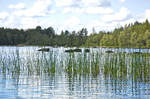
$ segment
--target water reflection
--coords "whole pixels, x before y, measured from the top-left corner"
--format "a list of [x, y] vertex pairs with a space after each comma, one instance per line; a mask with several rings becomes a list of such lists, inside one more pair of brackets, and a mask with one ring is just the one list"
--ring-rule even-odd
[[96, 49], [88, 53], [75, 53], [67, 54], [69, 53], [64, 53], [64, 49], [54, 49], [47, 53], [44, 53], [35, 51], [36, 47], [34, 48], [13, 48], [6, 51], [0, 49], [0, 83], [0, 98], [3, 99], [100, 99], [145, 99], [150, 99], [150, 69], [149, 62], [150, 58], [149, 54], [122, 53], [105, 53], [101, 52], [100, 53], [101, 49]]

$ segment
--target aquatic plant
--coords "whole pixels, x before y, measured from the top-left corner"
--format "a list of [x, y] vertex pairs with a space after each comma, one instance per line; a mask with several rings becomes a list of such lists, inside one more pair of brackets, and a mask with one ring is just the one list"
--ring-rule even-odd
[[61, 73], [63, 72], [70, 76], [75, 78], [76, 77], [80, 78], [80, 76], [84, 76], [85, 77], [89, 76], [96, 77], [101, 74], [115, 78], [124, 79], [130, 79], [129, 75], [130, 76], [135, 80], [142, 79], [143, 81], [147, 81], [147, 76], [149, 76], [150, 74], [150, 58], [149, 54], [145, 53], [126, 53], [122, 52], [106, 53], [101, 49], [96, 51], [92, 51], [92, 50], [88, 53], [84, 52], [80, 53], [63, 53], [61, 57], [54, 51], [53, 50], [46, 53], [44, 52], [35, 52], [28, 50], [27, 49], [26, 53], [21, 52], [16, 47], [16, 50], [5, 52], [7, 51], [1, 50], [0, 53], [0, 72], [4, 74], [21, 75], [19, 74], [36, 75], [42, 75], [46, 74], [50, 75], [54, 75], [57, 73]]

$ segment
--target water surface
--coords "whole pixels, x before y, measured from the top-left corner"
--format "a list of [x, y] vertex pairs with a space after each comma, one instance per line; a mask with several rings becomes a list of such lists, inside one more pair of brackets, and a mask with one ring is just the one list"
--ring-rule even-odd
[[[120, 49], [90, 48], [90, 53], [73, 53], [69, 54], [64, 52], [67, 48], [51, 48], [50, 52], [40, 52], [36, 51], [41, 47], [11, 47], [5, 46], [0, 48], [0, 99], [150, 99], [150, 60], [149, 49], [142, 49], [144, 50], [136, 49]], [[115, 53], [105, 53], [106, 50], [111, 50]], [[135, 54], [134, 52], [143, 52], [139, 54]]]

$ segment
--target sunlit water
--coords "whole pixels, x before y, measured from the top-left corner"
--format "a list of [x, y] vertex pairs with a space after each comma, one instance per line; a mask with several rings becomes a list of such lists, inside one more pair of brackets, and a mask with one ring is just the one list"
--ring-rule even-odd
[[[122, 69], [117, 69], [113, 72], [111, 68], [104, 68], [105, 64], [109, 61], [112, 55], [108, 56], [105, 52], [107, 50], [113, 50], [115, 53], [124, 52], [128, 53], [142, 51], [138, 49], [104, 49], [102, 48], [90, 49], [92, 51], [86, 55], [89, 56], [89, 60], [93, 54], [89, 54], [92, 53], [101, 53], [98, 58], [100, 59], [99, 64], [99, 72], [92, 73], [91, 66], [90, 68], [90, 72], [88, 73], [72, 72], [66, 72], [64, 69], [67, 64], [66, 64], [69, 59], [69, 54], [64, 52], [66, 48], [50, 48], [53, 53], [49, 52], [40, 52], [36, 51], [41, 47], [0, 47], [0, 99], [150, 99], [150, 71], [148, 66], [150, 61], [149, 56], [142, 57], [136, 57], [139, 60], [136, 66], [130, 64], [132, 62], [129, 60], [136, 60], [135, 57], [126, 56], [123, 59], [127, 62], [124, 62], [130, 65], [123, 67], [124, 72], [120, 70]], [[54, 64], [51, 62], [55, 62], [55, 71], [50, 70], [49, 72], [42, 72], [48, 69], [44, 66], [48, 64], [48, 66]], [[80, 53], [75, 53], [75, 57], [80, 58], [84, 55]], [[143, 49], [142, 52], [149, 53], [149, 49]], [[147, 62], [147, 64], [143, 65], [144, 62]], [[46, 58], [49, 61], [45, 61]], [[37, 65], [37, 63], [40, 64], [41, 65]], [[53, 54], [51, 58], [51, 54]], [[115, 70], [114, 68], [113, 66], [113, 70]], [[132, 70], [130, 69], [135, 68]], [[44, 56], [44, 61], [43, 59]], [[19, 65], [19, 70], [18, 68]]]

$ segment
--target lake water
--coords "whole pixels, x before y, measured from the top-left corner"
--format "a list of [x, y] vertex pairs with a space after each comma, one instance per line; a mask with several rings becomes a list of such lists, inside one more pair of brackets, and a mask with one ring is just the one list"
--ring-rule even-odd
[[[42, 52], [36, 51], [41, 47], [12, 47], [4, 46], [0, 48], [0, 99], [150, 99], [150, 58], [149, 49], [117, 49], [95, 48], [90, 48], [90, 53], [65, 53], [66, 48], [61, 47], [61, 48], [50, 48], [50, 52]], [[115, 53], [106, 53], [107, 50], [111, 50]], [[139, 52], [143, 52], [139, 54], [135, 54], [135, 52]], [[84, 51], [84, 49], [81, 50]]]

